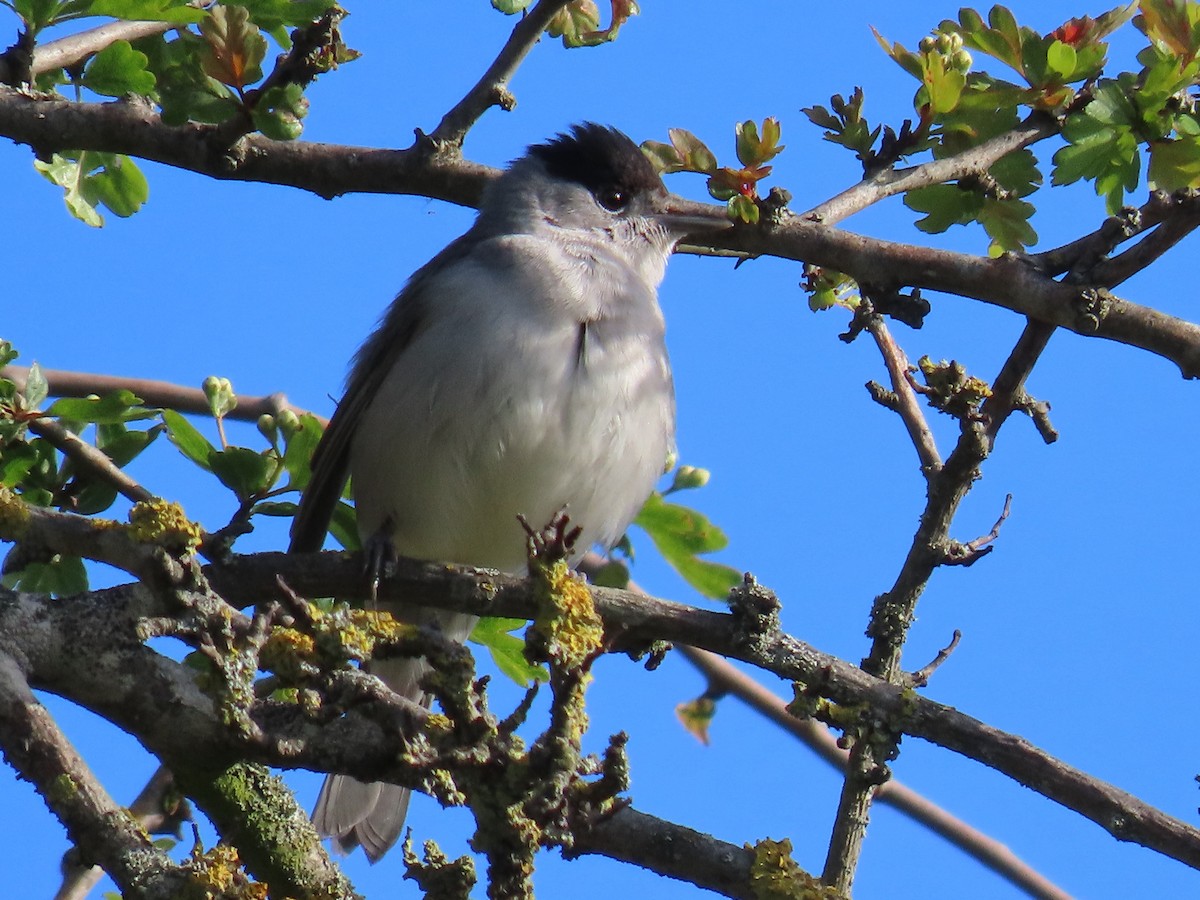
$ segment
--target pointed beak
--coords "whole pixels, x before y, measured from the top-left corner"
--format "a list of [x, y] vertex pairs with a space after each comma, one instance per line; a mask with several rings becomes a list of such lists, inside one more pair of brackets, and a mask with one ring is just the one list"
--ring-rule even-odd
[[706, 235], [726, 230], [735, 224], [729, 220], [723, 207], [698, 202], [668, 194], [657, 203], [654, 218], [671, 233], [679, 237]]

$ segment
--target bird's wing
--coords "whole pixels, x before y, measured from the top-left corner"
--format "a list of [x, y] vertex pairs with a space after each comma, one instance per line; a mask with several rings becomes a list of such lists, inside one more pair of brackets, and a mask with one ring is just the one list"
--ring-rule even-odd
[[428, 309], [429, 287], [433, 276], [460, 261], [470, 250], [469, 232], [453, 242], [416, 273], [391, 305], [378, 326], [356, 355], [346, 390], [313, 456], [311, 479], [303, 494], [292, 525], [290, 552], [311, 552], [321, 549], [335, 507], [342, 495], [349, 476], [349, 456], [356, 429], [392, 367], [420, 330]]

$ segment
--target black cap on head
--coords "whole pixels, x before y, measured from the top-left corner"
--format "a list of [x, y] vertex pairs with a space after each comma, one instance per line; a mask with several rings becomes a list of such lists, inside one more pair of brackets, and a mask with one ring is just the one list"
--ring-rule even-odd
[[542, 161], [548, 173], [557, 178], [581, 184], [595, 195], [615, 189], [629, 196], [664, 191], [663, 182], [650, 162], [634, 142], [618, 129], [591, 123], [573, 125], [570, 132], [528, 148], [528, 154]]

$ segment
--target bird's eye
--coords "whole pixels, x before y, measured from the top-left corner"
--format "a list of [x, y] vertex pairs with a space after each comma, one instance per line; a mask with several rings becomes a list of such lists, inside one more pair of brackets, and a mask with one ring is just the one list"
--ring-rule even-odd
[[625, 208], [628, 204], [629, 198], [626, 192], [616, 187], [604, 187], [595, 192], [595, 200], [604, 208], [612, 212], [618, 212]]

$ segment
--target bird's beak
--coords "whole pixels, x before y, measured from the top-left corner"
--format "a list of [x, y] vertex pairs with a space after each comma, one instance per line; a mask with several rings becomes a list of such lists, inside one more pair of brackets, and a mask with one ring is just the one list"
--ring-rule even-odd
[[726, 230], [735, 224], [728, 219], [725, 208], [694, 201], [668, 194], [658, 203], [654, 218], [659, 222], [671, 233], [680, 237], [694, 235], [698, 236]]

